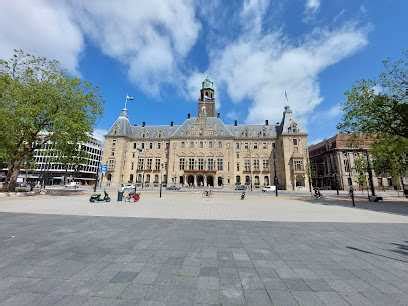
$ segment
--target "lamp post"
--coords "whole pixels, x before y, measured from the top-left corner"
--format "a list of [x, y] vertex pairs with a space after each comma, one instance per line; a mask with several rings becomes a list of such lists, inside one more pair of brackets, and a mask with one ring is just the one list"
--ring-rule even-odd
[[339, 189], [337, 177], [337, 173], [335, 171], [334, 173], [334, 177], [335, 181], [336, 191], [337, 195], [339, 195]]
[[162, 196], [162, 170], [164, 166], [163, 162], [162, 164], [161, 162], [160, 173], [160, 181], [159, 194], [160, 199]]
[[352, 182], [351, 172], [352, 170], [350, 160], [349, 153], [347, 153], [347, 155], [349, 166], [348, 164], [349, 168], [349, 183], [351, 184], [350, 187], [350, 193], [352, 201], [352, 206], [355, 207], [354, 190]]
[[276, 154], [275, 150], [277, 149], [273, 148], [273, 155], [274, 171], [274, 178], [275, 192], [276, 198], [278, 195], [278, 180], [276, 170]]

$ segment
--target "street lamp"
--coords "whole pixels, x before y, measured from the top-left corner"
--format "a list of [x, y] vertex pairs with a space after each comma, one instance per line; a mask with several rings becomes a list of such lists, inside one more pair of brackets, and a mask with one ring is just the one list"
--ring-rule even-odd
[[351, 184], [350, 187], [350, 193], [352, 201], [352, 206], [355, 207], [354, 190], [352, 182], [351, 171], [352, 171], [351, 164], [350, 160], [349, 153], [347, 153], [348, 163], [349, 168], [348, 166], [349, 174], [349, 184]]
[[278, 180], [276, 170], [276, 154], [275, 150], [277, 149], [273, 148], [273, 154], [274, 170], [274, 178], [275, 192], [276, 198], [278, 195]]
[[164, 166], [164, 163], [161, 163], [160, 172], [160, 187], [159, 196], [161, 199], [162, 195], [162, 170]]

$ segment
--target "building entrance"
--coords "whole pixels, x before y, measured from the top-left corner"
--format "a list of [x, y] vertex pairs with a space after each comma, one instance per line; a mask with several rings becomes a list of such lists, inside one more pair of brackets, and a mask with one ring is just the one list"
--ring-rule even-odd
[[197, 186], [201, 187], [204, 186], [204, 176], [202, 175], [198, 175], [197, 178]]
[[207, 186], [211, 186], [214, 187], [214, 180], [213, 176], [209, 175], [207, 177]]

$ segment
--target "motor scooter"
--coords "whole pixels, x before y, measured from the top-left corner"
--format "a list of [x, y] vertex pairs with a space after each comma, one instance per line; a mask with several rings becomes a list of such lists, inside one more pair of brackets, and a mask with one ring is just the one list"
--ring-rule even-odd
[[105, 197], [101, 198], [101, 194], [95, 194], [91, 195], [90, 199], [89, 201], [93, 203], [96, 202], [110, 202], [111, 200], [111, 199], [106, 191], [104, 191], [104, 196]]
[[244, 192], [241, 193], [241, 198], [239, 199], [244, 200], [246, 196], [246, 193]]

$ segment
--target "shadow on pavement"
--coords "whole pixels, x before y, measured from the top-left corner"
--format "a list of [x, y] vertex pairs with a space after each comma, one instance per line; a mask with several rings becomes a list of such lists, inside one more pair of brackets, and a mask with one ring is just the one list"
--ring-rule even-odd
[[[372, 211], [388, 213], [401, 215], [408, 216], [408, 201], [403, 198], [399, 201], [384, 198], [384, 201], [378, 202], [369, 202], [367, 197], [357, 196], [355, 199], [355, 204], [356, 208], [360, 209], [364, 209]], [[315, 199], [310, 196], [304, 196], [302, 200], [308, 202], [315, 204], [328, 205], [333, 205], [347, 207], [352, 207], [352, 202], [350, 197], [342, 195], [337, 197], [334, 195], [325, 196], [323, 192], [323, 197], [320, 199]]]

